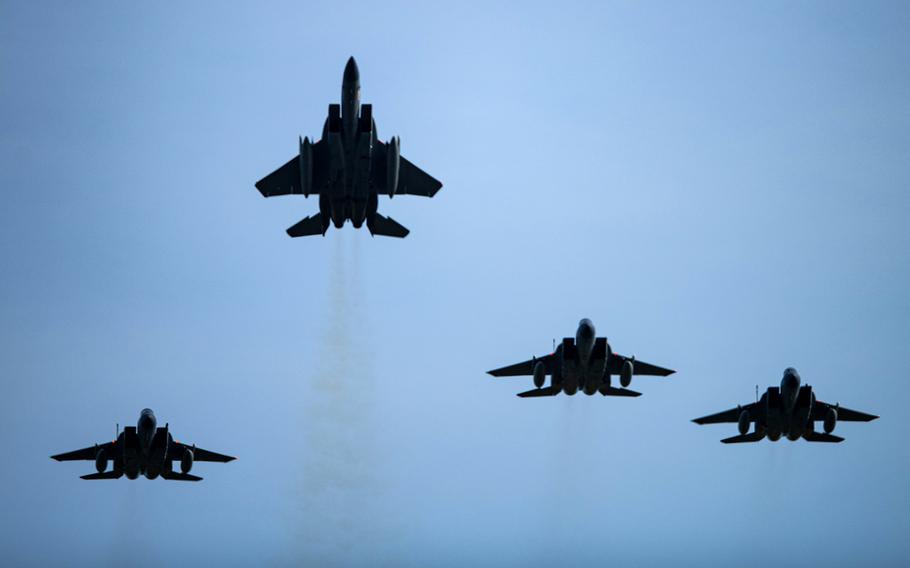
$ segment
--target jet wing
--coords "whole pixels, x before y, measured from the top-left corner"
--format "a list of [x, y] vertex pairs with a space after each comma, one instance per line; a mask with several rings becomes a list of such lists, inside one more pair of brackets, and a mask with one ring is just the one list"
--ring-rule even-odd
[[405, 194], [432, 197], [439, 191], [443, 184], [413, 164], [405, 158], [401, 156], [399, 168], [399, 183], [395, 194]]
[[199, 462], [220, 462], [224, 463], [232, 461], [237, 458], [210, 451], [197, 447], [188, 445], [174, 441], [170, 446], [167, 454], [169, 459], [173, 461], [181, 459], [186, 449], [192, 450], [194, 456], [194, 461]]
[[538, 361], [543, 362], [546, 367], [548, 374], [552, 374], [553, 366], [553, 356], [552, 354], [500, 368], [488, 371], [489, 374], [495, 377], [528, 376], [533, 375], [533, 371], [534, 367]]
[[663, 368], [643, 361], [613, 353], [608, 362], [608, 369], [611, 375], [619, 375], [623, 365], [626, 360], [632, 361], [633, 365], [633, 375], [658, 376], [668, 376], [675, 373], [674, 370]]
[[692, 420], [697, 424], [733, 423], [738, 422], [739, 417], [743, 410], [749, 410], [754, 419], [755, 413], [752, 409], [756, 406], [755, 402], [744, 406], [740, 406], [714, 414]]
[[[302, 194], [299, 155], [293, 157], [285, 164], [257, 182], [255, 186], [264, 197], [294, 194]], [[313, 165], [313, 175], [310, 195], [317, 195], [327, 182], [328, 172], [326, 156], [327, 150], [326, 143], [321, 140], [312, 145]]]
[[115, 444], [114, 442], [110, 442], [106, 443], [100, 444], [78, 450], [59, 454], [51, 456], [52, 459], [58, 461], [95, 460], [98, 451], [102, 449], [109, 451], [112, 450]]
[[862, 412], [853, 410], [837, 405], [833, 405], [820, 401], [816, 400], [812, 409], [812, 420], [820, 421], [824, 419], [829, 408], [834, 408], [837, 413], [837, 421], [851, 421], [868, 422], [879, 418], [878, 416], [869, 414]]
[[[395, 195], [407, 194], [428, 197], [433, 197], [442, 186], [440, 182], [425, 172], [401, 155], [399, 162], [399, 177]], [[386, 144], [377, 140], [374, 146], [375, 159], [373, 163], [373, 178], [374, 188], [378, 194], [389, 193], [386, 187]]]

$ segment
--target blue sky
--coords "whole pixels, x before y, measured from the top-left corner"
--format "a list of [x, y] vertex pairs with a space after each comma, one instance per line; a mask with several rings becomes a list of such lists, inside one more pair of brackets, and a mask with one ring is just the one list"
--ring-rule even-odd
[[[0, 3], [2, 239], [0, 444], [5, 448], [0, 548], [15, 565], [83, 564], [455, 565], [762, 564], [895, 565], [907, 558], [910, 515], [907, 377], [910, 179], [910, 10], [902, 3], [784, 2], [477, 4], [392, 3], [123, 5]], [[262, 199], [252, 184], [296, 153], [298, 135], [319, 136], [328, 103], [338, 101], [343, 65], [350, 54], [360, 62], [363, 102], [372, 103], [381, 138], [400, 135], [404, 155], [445, 183], [438, 197], [382, 199], [379, 209], [413, 231], [405, 241], [376, 238], [348, 226], [323, 238], [289, 239], [283, 230], [318, 207], [300, 197]], [[484, 371], [548, 351], [553, 338], [572, 335], [580, 317], [590, 317], [618, 351], [679, 370], [671, 379], [636, 379], [637, 400], [591, 397], [518, 400], [530, 380], [492, 380]], [[836, 446], [781, 442], [730, 448], [717, 443], [736, 428], [694, 426], [689, 419], [751, 400], [792, 364], [823, 400], [882, 415], [878, 422], [838, 425], [847, 442]], [[133, 423], [146, 405], [184, 442], [239, 456], [235, 463], [198, 465], [201, 484], [81, 481], [93, 464], [57, 464], [47, 456], [112, 438], [115, 422]]]

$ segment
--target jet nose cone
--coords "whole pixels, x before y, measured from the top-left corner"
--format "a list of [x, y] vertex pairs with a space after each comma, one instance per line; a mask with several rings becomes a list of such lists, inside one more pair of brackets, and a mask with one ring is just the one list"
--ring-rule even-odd
[[800, 379], [798, 372], [794, 368], [790, 367], [784, 371], [784, 378], [789, 381], [794, 381], [794, 380], [798, 382]]
[[154, 415], [144, 414], [140, 418], [138, 424], [138, 429], [141, 431], [148, 431], [153, 430], [156, 426], [156, 420]]
[[589, 319], [585, 318], [579, 322], [579, 332], [581, 336], [586, 337], [590, 337], [595, 334], [594, 327], [593, 323]]
[[356, 61], [352, 55], [347, 62], [344, 72], [344, 82], [348, 83], [353, 82], [359, 81], [359, 70]]
[[799, 375], [794, 368], [787, 368], [785, 372], [781, 382], [782, 389], [795, 390], [799, 388], [801, 381]]

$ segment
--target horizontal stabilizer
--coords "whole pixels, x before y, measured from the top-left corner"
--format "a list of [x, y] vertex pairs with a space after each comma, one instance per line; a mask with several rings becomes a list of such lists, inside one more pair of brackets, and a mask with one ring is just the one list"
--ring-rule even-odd
[[163, 479], [169, 480], [190, 481], [199, 481], [204, 478], [201, 477], [186, 473], [182, 473], [171, 471], [164, 471], [160, 474]]
[[117, 479], [123, 475], [123, 472], [112, 470], [104, 472], [89, 474], [81, 476], [81, 479], [88, 480]]
[[287, 229], [287, 234], [292, 237], [296, 237], [322, 235], [324, 236], [328, 227], [328, 223], [323, 223], [322, 214], [318, 213], [314, 215], [303, 219], [291, 227]]
[[368, 228], [372, 235], [376, 235], [403, 238], [409, 234], [409, 230], [389, 217], [385, 217], [376, 213], [367, 222]]
[[721, 440], [721, 442], [726, 444], [737, 443], [748, 443], [761, 441], [765, 435], [762, 433], [753, 432], [748, 434], [743, 435], [739, 435], [731, 437]]
[[551, 387], [541, 388], [537, 388], [517, 394], [517, 396], [524, 398], [533, 397], [544, 397], [555, 396], [560, 392], [560, 388]]
[[641, 396], [642, 393], [628, 389], [622, 388], [617, 388], [611, 386], [600, 390], [601, 394], [605, 396], [635, 397]]
[[834, 435], [825, 433], [817, 432], [806, 432], [803, 437], [810, 442], [816, 442], [839, 443], [844, 441], [844, 438]]

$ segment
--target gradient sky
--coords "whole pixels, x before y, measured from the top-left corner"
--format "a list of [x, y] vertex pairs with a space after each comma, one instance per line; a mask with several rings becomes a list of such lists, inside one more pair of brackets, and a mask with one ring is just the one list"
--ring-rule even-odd
[[[0, 282], [0, 444], [3, 448], [0, 548], [8, 565], [315, 565], [464, 566], [718, 564], [794, 566], [898, 565], [908, 561], [910, 518], [907, 344], [910, 318], [910, 8], [905, 2], [610, 3], [374, 3], [164, 4], [1, 2], [0, 7], [0, 149], [2, 278]], [[412, 230], [405, 240], [376, 238], [348, 226], [323, 238], [289, 239], [283, 230], [318, 208], [314, 198], [262, 198], [252, 184], [297, 153], [297, 135], [319, 136], [328, 104], [338, 101], [343, 67], [350, 54], [360, 63], [363, 101], [372, 103], [381, 138], [400, 135], [404, 155], [445, 183], [437, 198], [381, 199], [380, 209]], [[529, 379], [491, 379], [484, 371], [550, 351], [552, 339], [572, 335], [581, 317], [590, 317], [618, 352], [679, 370], [670, 379], [637, 378], [638, 400], [582, 396], [521, 401]], [[751, 401], [792, 364], [823, 400], [882, 415], [875, 423], [838, 425], [844, 444], [764, 443], [730, 448], [717, 442], [736, 426], [698, 427], [689, 419]], [[197, 464], [203, 483], [81, 481], [92, 462], [55, 463], [47, 456], [112, 439], [116, 422], [132, 425], [148, 405], [182, 442], [239, 456], [233, 464]]]

